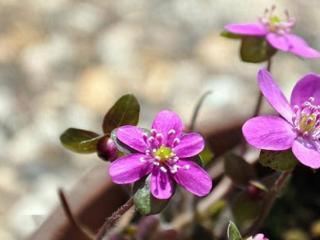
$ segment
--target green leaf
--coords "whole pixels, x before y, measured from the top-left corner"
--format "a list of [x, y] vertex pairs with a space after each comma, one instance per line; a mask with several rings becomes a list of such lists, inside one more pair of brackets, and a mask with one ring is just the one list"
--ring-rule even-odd
[[60, 135], [60, 140], [64, 147], [74, 152], [81, 153], [91, 153], [96, 152], [97, 148], [97, 144], [100, 138], [100, 137], [97, 133], [85, 130], [73, 128], [70, 128]]
[[243, 37], [242, 40], [241, 44], [240, 53], [241, 58], [244, 62], [257, 63], [258, 63], [266, 61], [276, 53], [276, 49], [275, 49], [271, 46], [267, 42], [264, 38], [254, 37]]
[[298, 161], [294, 155], [293, 154], [291, 150], [281, 151], [277, 151], [261, 150], [259, 158], [259, 161], [263, 166], [271, 168], [278, 171], [289, 171], [291, 170], [297, 165]]
[[231, 240], [242, 240], [242, 237], [238, 229], [234, 223], [230, 221], [228, 227], [227, 231], [228, 239]]
[[231, 39], [241, 39], [242, 37], [243, 36], [239, 35], [226, 31], [222, 31], [220, 34], [220, 36]]
[[248, 163], [241, 157], [231, 153], [227, 154], [226, 153], [225, 160], [224, 164], [225, 166], [225, 172], [232, 180], [234, 182], [237, 184], [243, 185], [247, 185], [249, 181], [255, 178], [255, 172], [252, 166]]
[[104, 133], [109, 134], [114, 129], [121, 126], [126, 125], [137, 125], [139, 118], [140, 106], [137, 99], [136, 99], [134, 95], [130, 94], [128, 94], [123, 96], [119, 99], [117, 101], [106, 114], [103, 121], [103, 126], [102, 126]]
[[207, 164], [213, 160], [214, 155], [210, 148], [209, 148], [207, 144], [206, 145], [203, 151], [199, 154], [202, 164], [202, 166], [206, 166]]
[[134, 197], [134, 202], [136, 209], [137, 210], [138, 210], [140, 214], [145, 215], [157, 214], [163, 210], [169, 201], [169, 199], [164, 200], [160, 199], [156, 199], [151, 193], [150, 186], [150, 177], [148, 177], [145, 181], [143, 185], [135, 192]]

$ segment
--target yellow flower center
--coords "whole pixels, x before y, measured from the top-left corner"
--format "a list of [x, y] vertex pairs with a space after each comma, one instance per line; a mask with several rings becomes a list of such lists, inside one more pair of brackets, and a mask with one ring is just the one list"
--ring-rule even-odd
[[300, 119], [299, 123], [299, 127], [302, 132], [309, 132], [313, 130], [317, 122], [317, 118], [316, 114], [312, 114], [310, 115], [303, 115]]
[[157, 157], [163, 162], [167, 160], [171, 157], [172, 157], [173, 153], [171, 148], [166, 147], [162, 145], [160, 148], [158, 148], [154, 154], [155, 154], [155, 157]]

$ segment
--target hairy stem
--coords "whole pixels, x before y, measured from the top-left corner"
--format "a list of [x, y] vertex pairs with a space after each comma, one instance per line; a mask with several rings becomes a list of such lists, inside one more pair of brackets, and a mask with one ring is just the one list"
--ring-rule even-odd
[[78, 232], [82, 234], [83, 236], [84, 237], [89, 240], [93, 240], [94, 239], [93, 234], [88, 231], [88, 230], [83, 228], [79, 222], [77, 221], [75, 217], [71, 211], [70, 207], [64, 193], [62, 189], [58, 189], [58, 193], [61, 204], [65, 214], [69, 221], [72, 226], [78, 230]]
[[96, 240], [102, 240], [108, 231], [115, 225], [119, 218], [133, 206], [134, 202], [133, 203], [133, 198], [131, 198], [117, 210], [108, 218], [106, 220], [99, 230], [96, 236]]
[[284, 187], [286, 184], [291, 174], [291, 172], [290, 171], [286, 171], [281, 173], [270, 190], [264, 201], [263, 208], [260, 214], [251, 226], [246, 232], [245, 235], [246, 235], [250, 236], [254, 234], [258, 231], [269, 214], [276, 199], [278, 195]]
[[[258, 115], [259, 115], [262, 105], [263, 99], [263, 95], [261, 91], [259, 91], [259, 95], [257, 100], [256, 105], [254, 109], [253, 117], [257, 116]], [[270, 73], [271, 69], [271, 65], [272, 63], [271, 58], [269, 58], [267, 64], [267, 69]]]

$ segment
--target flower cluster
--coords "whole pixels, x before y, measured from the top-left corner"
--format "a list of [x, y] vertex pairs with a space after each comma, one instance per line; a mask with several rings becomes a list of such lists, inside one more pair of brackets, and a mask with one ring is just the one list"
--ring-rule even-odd
[[286, 18], [282, 19], [278, 16], [274, 14], [275, 7], [272, 7], [270, 10], [266, 9], [264, 16], [260, 18], [258, 22], [254, 23], [230, 24], [226, 24], [225, 29], [229, 32], [242, 36], [249, 36], [264, 37], [269, 44], [276, 49], [286, 52], [290, 52], [298, 56], [305, 58], [320, 58], [320, 52], [310, 47], [304, 40], [304, 39], [292, 33], [292, 29], [295, 24], [295, 19], [291, 18], [286, 11]]
[[123, 126], [117, 129], [116, 134], [119, 141], [132, 149], [134, 153], [128, 155], [120, 158], [113, 162], [109, 168], [109, 172], [113, 182], [120, 184], [127, 184], [135, 182], [149, 174], [151, 175], [151, 192], [153, 196], [159, 199], [167, 199], [171, 197], [174, 191], [174, 181], [185, 188], [185, 189], [198, 196], [202, 196], [206, 195], [210, 192], [212, 185], [212, 181], [209, 175], [198, 165], [194, 162], [195, 158], [204, 148], [204, 141], [201, 135], [197, 133], [183, 133], [183, 124], [178, 115], [173, 112], [167, 111], [160, 111], [157, 115], [153, 122], [151, 131], [148, 133], [142, 129], [135, 126]]
[[292, 92], [290, 104], [286, 99], [280, 89], [274, 81], [270, 73], [266, 70], [260, 70], [258, 74], [258, 79], [260, 90], [274, 109], [281, 115], [279, 116], [260, 116], [249, 119], [243, 126], [243, 133], [248, 143], [260, 149], [273, 150], [278, 151], [292, 148], [293, 153], [301, 163], [312, 168], [316, 169], [320, 167], [320, 76], [312, 73], [305, 75], [295, 86]]

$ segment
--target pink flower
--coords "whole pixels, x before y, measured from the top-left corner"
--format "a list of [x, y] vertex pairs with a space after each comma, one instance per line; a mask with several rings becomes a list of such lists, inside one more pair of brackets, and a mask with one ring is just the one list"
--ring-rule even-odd
[[261, 91], [270, 104], [281, 116], [260, 116], [249, 119], [243, 126], [242, 130], [247, 142], [257, 148], [262, 149], [278, 151], [284, 150], [292, 148], [292, 152], [301, 163], [314, 169], [320, 168], [320, 76], [312, 73], [305, 75], [295, 86], [291, 94], [291, 99], [290, 104], [272, 78], [269, 72], [263, 69], [259, 71], [258, 76], [259, 87]]
[[290, 52], [298, 56], [305, 58], [320, 58], [320, 52], [308, 46], [304, 39], [292, 33], [292, 29], [295, 24], [295, 20], [289, 17], [288, 13], [286, 11], [286, 18], [287, 19], [283, 20], [274, 14], [275, 7], [272, 7], [270, 11], [267, 9], [263, 17], [259, 19], [259, 22], [253, 23], [231, 24], [227, 24], [225, 27], [226, 30], [231, 33], [243, 36], [251, 36], [264, 37], [270, 45], [276, 49], [286, 52]]
[[270, 240], [263, 235], [265, 234], [260, 233], [258, 234], [253, 237], [248, 238], [247, 240]]
[[135, 151], [135, 153], [122, 157], [111, 163], [109, 172], [113, 182], [120, 184], [127, 184], [135, 182], [147, 175], [151, 174], [151, 182], [150, 186], [153, 196], [159, 199], [167, 199], [171, 197], [174, 191], [174, 182], [178, 183], [187, 190], [198, 196], [202, 196], [206, 195], [210, 192], [212, 185], [212, 181], [207, 172], [191, 160], [198, 155], [204, 148], [204, 141], [201, 135], [197, 133], [183, 133], [183, 124], [179, 116], [173, 112], [167, 111], [160, 111], [157, 115], [153, 122], [150, 134], [146, 134], [143, 130], [137, 127], [128, 125], [120, 127], [116, 131], [116, 135], [119, 141], [126, 145]]

